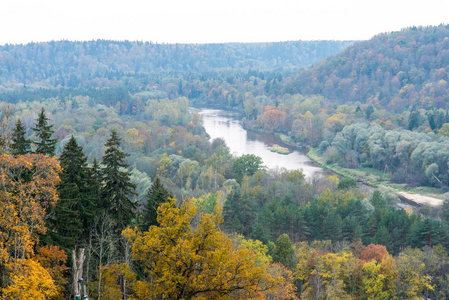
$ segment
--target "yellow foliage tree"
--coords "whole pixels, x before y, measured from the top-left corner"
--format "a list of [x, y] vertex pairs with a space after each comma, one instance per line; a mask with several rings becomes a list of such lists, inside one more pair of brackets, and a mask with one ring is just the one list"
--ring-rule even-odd
[[362, 268], [363, 276], [363, 286], [364, 298], [369, 300], [380, 299], [391, 299], [395, 295], [395, 291], [394, 282], [396, 278], [396, 274], [394, 268], [394, 259], [388, 255], [382, 261], [378, 262], [376, 260], [372, 260], [364, 264]]
[[347, 294], [345, 290], [345, 281], [347, 278], [346, 274], [351, 270], [351, 262], [355, 261], [352, 254], [347, 252], [333, 253], [327, 253], [319, 250], [311, 251], [307, 248], [299, 250], [299, 262], [296, 271], [296, 277], [303, 282], [304, 293], [301, 296], [307, 299], [350, 299], [350, 295]]
[[[120, 286], [118, 282], [118, 278], [119, 274], [117, 271], [117, 266], [106, 266], [100, 265], [101, 271], [101, 280], [100, 285], [98, 281], [93, 281], [89, 286], [90, 291], [92, 291], [91, 296], [95, 299], [114, 300], [118, 300], [122, 299], [122, 294], [120, 290]], [[100, 277], [100, 274], [97, 275]]]
[[179, 208], [175, 207], [176, 199], [172, 199], [167, 203], [162, 204], [158, 210], [158, 221], [161, 227], [151, 226], [149, 231], [142, 233], [127, 228], [122, 234], [132, 242], [133, 258], [141, 263], [151, 279], [150, 281], [138, 281], [134, 286], [136, 299], [228, 299], [232, 297], [243, 299], [264, 299], [264, 291], [273, 290], [283, 284], [285, 278], [279, 277], [274, 277], [267, 273], [265, 265], [257, 266], [255, 255], [247, 249], [237, 249], [232, 246], [231, 240], [222, 233], [218, 226], [222, 222], [219, 210], [212, 214], [201, 214], [198, 226], [193, 229], [191, 225], [195, 218], [196, 208], [188, 198]]
[[35, 258], [48, 272], [55, 283], [59, 291], [63, 293], [64, 285], [68, 283], [64, 275], [64, 273], [69, 269], [63, 264], [67, 261], [67, 256], [64, 250], [60, 249], [59, 246], [45, 246], [40, 248]]
[[160, 177], [166, 177], [168, 173], [168, 170], [171, 164], [171, 160], [167, 155], [165, 152], [161, 157], [159, 161], [159, 166], [157, 169], [157, 176]]
[[434, 290], [434, 288], [431, 284], [431, 276], [427, 275], [428, 271], [424, 263], [425, 259], [425, 254], [421, 249], [406, 248], [399, 256], [396, 260], [396, 264], [395, 268], [397, 273], [396, 286], [397, 295], [399, 299], [422, 299], [421, 295], [423, 294], [424, 289]]
[[234, 236], [230, 236], [234, 246], [239, 249], [248, 249], [256, 255], [256, 263], [259, 265], [267, 265], [271, 263], [273, 259], [268, 253], [268, 246], [264, 245], [260, 240], [245, 239], [243, 235], [235, 234]]
[[[0, 295], [11, 295], [11, 299], [45, 299], [57, 295], [57, 290], [49, 273], [35, 260], [30, 259], [34, 254], [34, 247], [38, 239], [38, 235], [46, 232], [45, 219], [47, 212], [58, 200], [56, 186], [59, 182], [60, 167], [55, 157], [47, 157], [40, 154], [18, 156], [17, 158], [5, 154], [0, 157], [0, 267], [3, 286], [0, 287]], [[35, 289], [31, 295], [28, 289]]]
[[10, 281], [8, 286], [2, 290], [3, 298], [1, 299], [35, 300], [57, 299], [59, 292], [48, 271], [44, 268], [36, 261], [32, 259], [19, 259], [8, 265], [10, 266], [8, 268], [11, 274], [9, 281]]

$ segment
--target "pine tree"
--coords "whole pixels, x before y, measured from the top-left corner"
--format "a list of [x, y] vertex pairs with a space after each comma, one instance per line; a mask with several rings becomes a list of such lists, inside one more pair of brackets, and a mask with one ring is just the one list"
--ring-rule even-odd
[[341, 240], [342, 238], [342, 228], [343, 226], [342, 221], [340, 216], [332, 210], [327, 214], [327, 215], [325, 219], [324, 218], [322, 234], [324, 239], [326, 240], [330, 240], [334, 243]]
[[29, 153], [31, 142], [30, 140], [25, 138], [26, 133], [25, 131], [25, 127], [20, 119], [18, 119], [11, 138], [12, 142], [10, 145], [11, 153], [14, 156], [24, 155]]
[[427, 246], [431, 247], [438, 244], [438, 231], [437, 229], [438, 223], [427, 218], [420, 222], [420, 225], [418, 229], [415, 233], [416, 237], [415, 242], [415, 244], [411, 246], [422, 248], [425, 246]]
[[390, 233], [388, 231], [385, 226], [380, 226], [378, 230], [374, 236], [372, 240], [372, 243], [377, 244], [384, 245], [390, 253], [392, 250], [392, 241]]
[[443, 201], [443, 204], [441, 208], [440, 214], [441, 220], [447, 222], [445, 223], [449, 224], [449, 199], [448, 201], [447, 199]]
[[53, 125], [48, 125], [49, 119], [46, 117], [44, 108], [42, 106], [42, 109], [38, 116], [36, 127], [31, 129], [36, 133], [36, 135], [39, 141], [33, 143], [37, 146], [35, 153], [42, 154], [48, 156], [54, 156], [57, 140], [51, 138], [54, 131], [52, 129]]
[[375, 190], [373, 194], [370, 203], [376, 208], [374, 209], [378, 209], [378, 210], [387, 208], [387, 202], [385, 198], [384, 199], [382, 195], [379, 190]]
[[102, 205], [108, 215], [116, 222], [115, 226], [118, 234], [131, 223], [132, 220], [135, 216], [136, 204], [130, 200], [130, 197], [136, 195], [135, 191], [136, 185], [130, 182], [130, 175], [127, 169], [128, 166], [125, 161], [126, 155], [120, 148], [121, 140], [114, 129], [105, 145], [107, 148], [104, 155], [102, 163], [104, 167], [101, 171], [103, 182], [101, 193], [102, 199]]
[[240, 204], [241, 200], [241, 195], [240, 190], [233, 190], [228, 196], [223, 206], [223, 210], [222, 214], [223, 216], [224, 226], [228, 232], [236, 232], [242, 234], [243, 229], [242, 218], [242, 212]]
[[172, 198], [173, 196], [164, 186], [160, 181], [157, 176], [156, 179], [148, 191], [146, 198], [146, 203], [144, 204], [144, 208], [142, 214], [142, 222], [141, 229], [146, 232], [150, 226], [159, 226], [159, 223], [157, 221], [157, 210], [160, 204], [168, 202], [169, 198]]

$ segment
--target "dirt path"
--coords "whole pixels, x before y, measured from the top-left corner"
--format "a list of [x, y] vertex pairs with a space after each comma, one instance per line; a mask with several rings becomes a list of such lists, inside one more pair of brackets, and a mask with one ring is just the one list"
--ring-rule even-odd
[[443, 200], [432, 197], [422, 195], [418, 194], [412, 194], [405, 192], [400, 191], [402, 192], [398, 192], [398, 194], [407, 199], [416, 203], [424, 205], [428, 205], [436, 207], [436, 206], [440, 206], [443, 204]]

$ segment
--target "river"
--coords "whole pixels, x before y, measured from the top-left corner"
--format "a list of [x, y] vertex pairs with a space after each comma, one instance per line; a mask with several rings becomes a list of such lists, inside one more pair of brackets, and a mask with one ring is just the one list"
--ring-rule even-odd
[[[321, 177], [333, 174], [318, 166], [306, 156], [306, 151], [301, 149], [284, 144], [279, 137], [273, 134], [259, 133], [245, 130], [240, 123], [242, 115], [238, 112], [232, 111], [202, 108], [199, 112], [203, 120], [203, 126], [212, 139], [219, 138], [223, 138], [232, 153], [238, 156], [245, 154], [254, 154], [262, 158], [265, 166], [269, 168], [284, 168], [290, 170], [302, 169], [307, 178], [317, 175]], [[284, 155], [269, 151], [275, 143], [290, 150], [290, 154]]]

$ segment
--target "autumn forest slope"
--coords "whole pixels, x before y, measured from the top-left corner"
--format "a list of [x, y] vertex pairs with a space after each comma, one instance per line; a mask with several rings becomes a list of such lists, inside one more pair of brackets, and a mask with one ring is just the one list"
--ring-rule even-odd
[[417, 105], [424, 108], [444, 108], [449, 100], [448, 96], [449, 86], [447, 85], [449, 60], [449, 25], [434, 27], [413, 27], [396, 32], [379, 34], [370, 40], [357, 43], [335, 56], [331, 57], [311, 68], [301, 72], [286, 84], [285, 91], [292, 94], [299, 93], [304, 95], [319, 94], [337, 103], [353, 103], [357, 101], [364, 103], [379, 103], [383, 106], [400, 111], [406, 106]]

